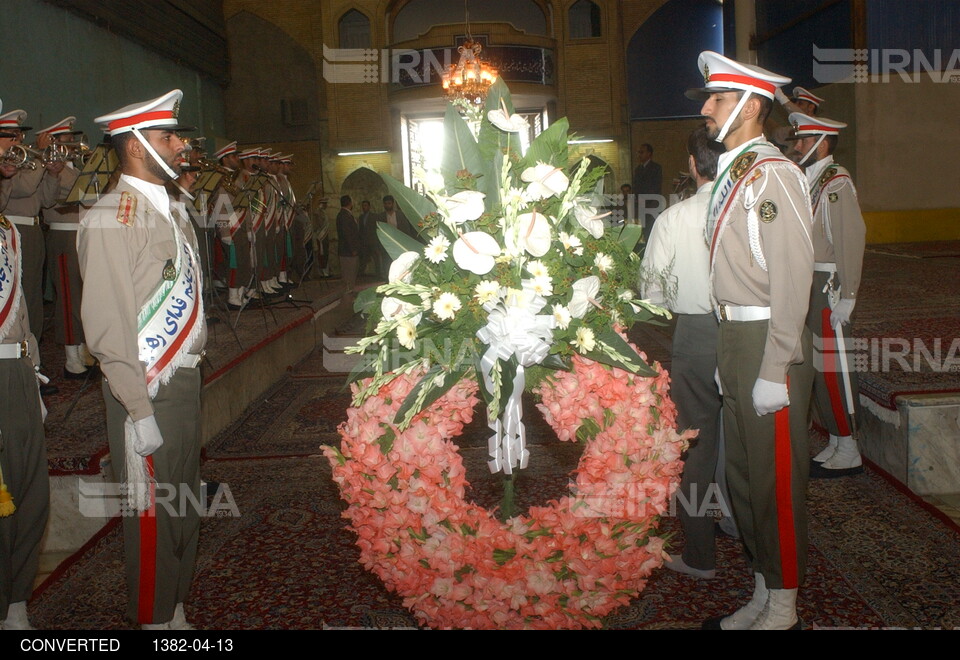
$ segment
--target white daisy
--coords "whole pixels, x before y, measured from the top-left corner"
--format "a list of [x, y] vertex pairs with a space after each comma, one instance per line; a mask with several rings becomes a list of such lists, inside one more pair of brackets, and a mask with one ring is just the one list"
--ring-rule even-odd
[[438, 264], [444, 261], [447, 257], [447, 251], [450, 246], [450, 242], [445, 236], [439, 235], [432, 239], [425, 249], [425, 258], [432, 263]]
[[535, 278], [550, 278], [548, 267], [541, 261], [537, 260], [527, 262], [526, 269], [530, 275]]
[[596, 255], [594, 264], [600, 271], [602, 273], [606, 273], [614, 267], [614, 262], [612, 258], [604, 253], [600, 252]]
[[458, 297], [452, 293], [444, 292], [438, 298], [433, 307], [433, 311], [440, 320], [452, 320], [458, 311], [462, 308], [462, 304]]
[[576, 333], [576, 339], [571, 343], [576, 347], [577, 347], [580, 353], [583, 354], [593, 351], [596, 345], [595, 335], [592, 329], [585, 327], [580, 327]]
[[415, 343], [417, 338], [417, 333], [415, 325], [409, 321], [401, 321], [397, 328], [397, 335], [400, 345], [412, 351], [415, 347]]
[[553, 306], [553, 314], [557, 327], [562, 330], [566, 330], [571, 322], [572, 317], [568, 308], [558, 304]]
[[583, 256], [583, 245], [581, 239], [574, 235], [570, 235], [565, 232], [560, 232], [559, 238], [565, 250], [572, 253], [576, 256]]
[[475, 297], [481, 305], [495, 300], [499, 297], [500, 291], [500, 285], [498, 282], [490, 280], [484, 280], [477, 284], [475, 288]]

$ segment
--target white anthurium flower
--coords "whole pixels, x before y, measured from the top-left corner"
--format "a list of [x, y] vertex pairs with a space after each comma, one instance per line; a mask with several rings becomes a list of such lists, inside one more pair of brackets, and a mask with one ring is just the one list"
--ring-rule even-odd
[[388, 282], [392, 284], [397, 283], [404, 283], [409, 284], [412, 280], [412, 271], [415, 264], [420, 258], [420, 253], [409, 251], [402, 254], [395, 260], [391, 264], [388, 276]]
[[578, 223], [596, 239], [602, 238], [604, 231], [604, 227], [603, 218], [609, 216], [610, 212], [602, 214], [598, 214], [597, 209], [591, 206], [579, 205], [574, 208], [574, 213]]
[[425, 249], [424, 253], [427, 260], [437, 265], [447, 259], [447, 251], [450, 246], [449, 240], [445, 236], [439, 235], [432, 239]]
[[571, 302], [569, 304], [569, 310], [573, 318], [581, 319], [585, 316], [591, 305], [601, 309], [600, 304], [601, 300], [598, 296], [601, 284], [599, 278], [595, 276], [589, 276], [589, 277], [581, 279], [574, 283], [572, 287], [573, 290]]
[[442, 200], [442, 206], [446, 208], [447, 215], [446, 219], [448, 223], [455, 225], [459, 225], [465, 222], [478, 219], [485, 211], [484, 200], [486, 194], [475, 191], [463, 191], [451, 197], [447, 197]]
[[494, 267], [496, 258], [501, 255], [501, 248], [496, 239], [487, 233], [478, 231], [462, 234], [454, 244], [453, 249], [453, 257], [459, 267], [479, 275], [484, 275], [490, 272]]
[[397, 328], [397, 335], [399, 343], [405, 348], [412, 350], [414, 349], [417, 336], [416, 326], [410, 321], [405, 320], [400, 322]]
[[499, 299], [501, 288], [499, 282], [492, 280], [484, 280], [477, 284], [475, 288], [475, 297], [479, 304], [483, 305], [489, 302], [493, 302]]
[[583, 256], [583, 245], [581, 239], [574, 235], [570, 235], [565, 232], [560, 232], [559, 238], [565, 250], [572, 253], [576, 256]]
[[614, 263], [613, 258], [599, 251], [596, 255], [594, 264], [602, 273], [606, 273], [614, 267]]
[[535, 167], [527, 168], [521, 175], [521, 179], [528, 184], [527, 193], [534, 200], [539, 200], [558, 195], [566, 191], [569, 186], [569, 180], [562, 169], [545, 163], [538, 163]]
[[462, 308], [462, 304], [460, 300], [455, 294], [449, 292], [445, 292], [440, 294], [437, 300], [433, 305], [433, 311], [440, 320], [452, 320], [458, 311]]
[[553, 315], [557, 327], [562, 330], [566, 330], [568, 327], [572, 319], [571, 313], [567, 307], [558, 304], [552, 306]]
[[552, 241], [551, 220], [545, 215], [535, 212], [520, 215], [518, 219], [519, 227], [518, 246], [524, 249], [531, 255], [538, 258], [543, 256], [548, 252]]
[[501, 98], [501, 108], [490, 112], [487, 115], [490, 122], [499, 129], [511, 133], [518, 133], [529, 129], [529, 125], [526, 119], [517, 114], [511, 115], [507, 108], [505, 100]]
[[571, 343], [578, 349], [581, 354], [585, 354], [591, 351], [593, 351], [596, 346], [595, 334], [593, 330], [587, 327], [580, 327], [576, 333], [576, 339]]
[[385, 320], [407, 320], [415, 326], [418, 325], [422, 317], [419, 307], [394, 297], [385, 297], [381, 303], [381, 311], [382, 315]]

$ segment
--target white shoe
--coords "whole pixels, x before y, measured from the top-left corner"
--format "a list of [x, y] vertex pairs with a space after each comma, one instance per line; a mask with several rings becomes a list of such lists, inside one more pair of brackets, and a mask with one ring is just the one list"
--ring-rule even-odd
[[838, 444], [838, 437], [831, 434], [829, 437], [828, 445], [812, 459], [815, 462], [822, 463], [828, 460], [835, 452]]
[[798, 626], [799, 622], [796, 612], [797, 589], [770, 589], [767, 603], [761, 614], [750, 627], [751, 630], [788, 630]]
[[275, 288], [272, 287], [269, 280], [265, 280], [260, 282], [260, 288], [264, 293], [269, 294], [273, 294], [277, 292]]
[[175, 609], [173, 618], [168, 625], [170, 630], [195, 630], [195, 628], [186, 620], [184, 610], [183, 603], [178, 603]]
[[171, 630], [171, 622], [160, 624], [141, 624], [141, 630], [148, 631], [154, 631]]
[[695, 578], [708, 580], [716, 578], [716, 569], [703, 570], [691, 567], [684, 562], [681, 555], [674, 555], [670, 554], [669, 560], [664, 563], [665, 567], [673, 571], [691, 576]]
[[0, 622], [0, 629], [7, 630], [35, 630], [28, 618], [26, 606], [26, 601], [21, 601], [9, 605], [6, 619]]
[[759, 573], [755, 573], [755, 589], [751, 600], [745, 605], [732, 614], [721, 619], [715, 624], [716, 620], [710, 620], [704, 623], [704, 628], [713, 628], [718, 627], [723, 630], [742, 630], [749, 629], [760, 616], [767, 602], [769, 592], [766, 587], [764, 577]]
[[87, 366], [84, 362], [81, 354], [80, 345], [67, 345], [65, 348], [66, 361], [65, 362], [65, 370], [72, 374], [79, 375], [84, 374], [87, 370]]
[[243, 305], [243, 290], [240, 288], [230, 288], [228, 292], [228, 304], [233, 305], [238, 307]]
[[822, 464], [825, 469], [848, 469], [862, 466], [862, 459], [858, 449], [856, 441], [850, 436], [843, 436], [838, 438], [838, 445], [836, 450], [831, 457]]

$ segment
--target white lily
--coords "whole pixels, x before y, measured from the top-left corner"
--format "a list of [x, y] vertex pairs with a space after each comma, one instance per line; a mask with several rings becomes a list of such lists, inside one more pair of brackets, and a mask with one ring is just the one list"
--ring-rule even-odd
[[415, 326], [418, 325], [422, 317], [419, 307], [394, 297], [385, 297], [381, 303], [381, 312], [384, 320], [407, 320]]
[[612, 214], [609, 212], [602, 214], [598, 214], [597, 210], [594, 206], [578, 205], [574, 209], [575, 216], [579, 224], [595, 238], [598, 239], [602, 237], [604, 232], [604, 227], [603, 218]]
[[450, 197], [443, 198], [438, 205], [446, 210], [446, 221], [454, 226], [477, 219], [485, 212], [484, 199], [486, 194], [475, 191], [462, 191]]
[[521, 175], [521, 179], [528, 184], [527, 191], [532, 200], [539, 200], [563, 193], [569, 186], [569, 181], [562, 169], [548, 164], [538, 163], [535, 167], [527, 168]]
[[412, 280], [412, 271], [415, 264], [420, 258], [420, 253], [409, 251], [402, 254], [395, 260], [391, 263], [388, 276], [388, 282], [392, 284], [401, 282], [409, 284]]
[[581, 279], [574, 283], [572, 287], [573, 291], [569, 309], [573, 318], [581, 319], [585, 316], [591, 305], [596, 307], [602, 309], [600, 305], [601, 300], [598, 296], [601, 282], [597, 276], [590, 276], [589, 277]]
[[495, 238], [484, 232], [479, 231], [462, 234], [453, 245], [453, 257], [459, 267], [479, 275], [485, 275], [493, 269], [496, 257], [501, 255], [501, 247]]
[[519, 229], [518, 246], [533, 256], [539, 258], [546, 254], [549, 250], [552, 240], [551, 226], [553, 221], [546, 216], [535, 211], [531, 213], [522, 214], [518, 218]]
[[490, 122], [498, 128], [506, 132], [513, 133], [519, 133], [529, 129], [529, 125], [526, 119], [517, 114], [511, 115], [506, 105], [505, 100], [501, 97], [501, 108], [497, 110], [491, 111], [487, 115]]

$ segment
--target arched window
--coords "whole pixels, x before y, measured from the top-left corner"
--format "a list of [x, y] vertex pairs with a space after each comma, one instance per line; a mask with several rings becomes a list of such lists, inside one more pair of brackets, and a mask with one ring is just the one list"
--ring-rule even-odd
[[339, 20], [339, 36], [340, 48], [371, 48], [372, 46], [370, 23], [369, 19], [363, 14], [356, 10], [350, 10]]
[[602, 36], [600, 7], [590, 0], [579, 0], [570, 7], [568, 14], [568, 18], [570, 38], [574, 39], [589, 38], [594, 38]]

